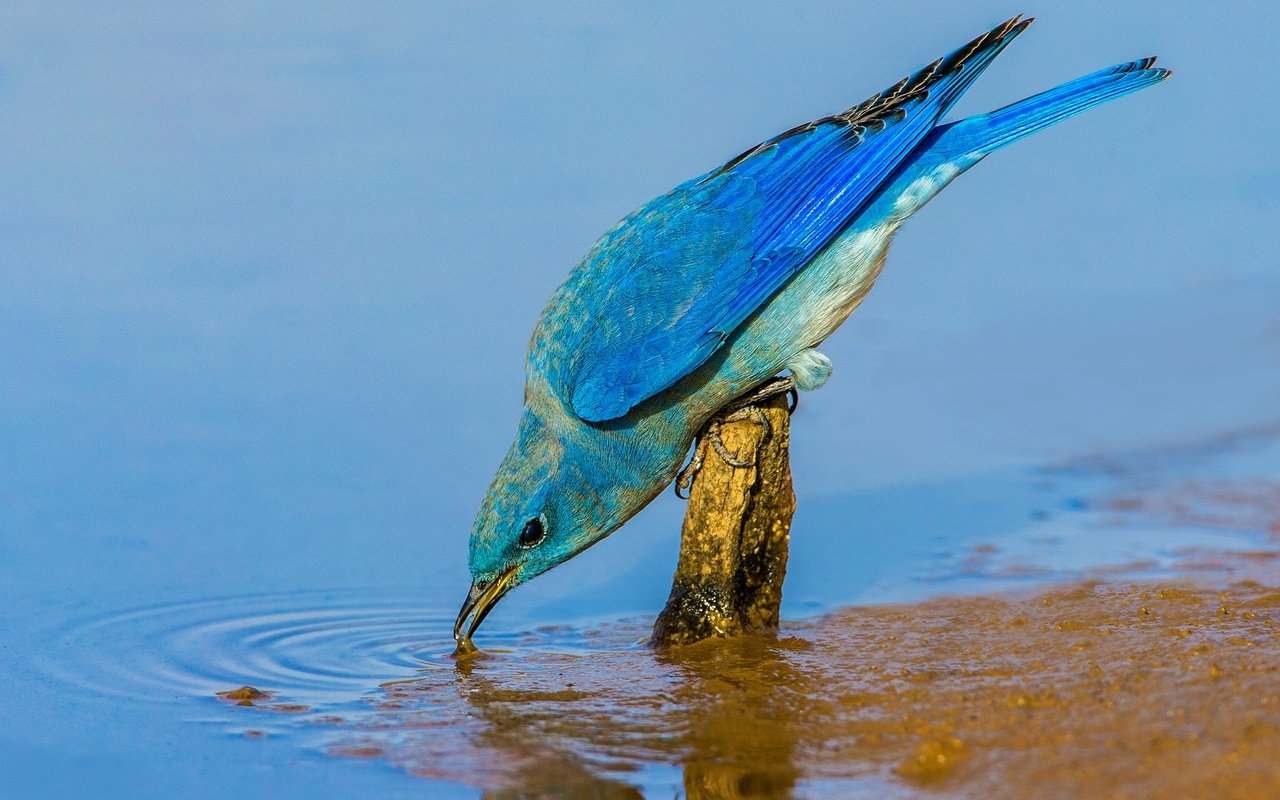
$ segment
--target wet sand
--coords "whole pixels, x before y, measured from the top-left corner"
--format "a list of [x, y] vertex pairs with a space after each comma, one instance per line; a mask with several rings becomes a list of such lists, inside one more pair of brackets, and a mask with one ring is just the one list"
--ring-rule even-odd
[[[1022, 597], [993, 596], [935, 600], [919, 604], [850, 609], [786, 628], [780, 637], [752, 636], [654, 653], [635, 646], [643, 625], [608, 627], [584, 633], [595, 650], [575, 655], [527, 651], [491, 654], [385, 688], [374, 716], [353, 725], [331, 753], [387, 760], [425, 777], [450, 779], [484, 787], [490, 797], [669, 797], [653, 788], [670, 784], [689, 798], [785, 797], [1164, 798], [1272, 798], [1280, 796], [1280, 587], [1251, 578], [1216, 587], [1178, 582], [1073, 585]], [[1273, 575], [1278, 561], [1260, 553], [1239, 565], [1256, 576]]]
[[813, 704], [827, 734], [818, 763], [825, 766], [863, 758], [891, 771], [906, 784], [938, 786], [944, 795], [979, 797], [1276, 797], [1280, 782], [1280, 590], [1247, 580], [1219, 590], [1164, 584], [1112, 586], [1086, 584], [1022, 599], [982, 598], [936, 601], [919, 606], [847, 611], [818, 624], [806, 663], [823, 665], [818, 681], [837, 691]]

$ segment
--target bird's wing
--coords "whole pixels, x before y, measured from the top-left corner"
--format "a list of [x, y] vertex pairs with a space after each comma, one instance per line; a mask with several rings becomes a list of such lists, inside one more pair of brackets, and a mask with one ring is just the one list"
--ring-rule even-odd
[[602, 239], [584, 259], [586, 270], [608, 284], [600, 289], [603, 302], [594, 307], [565, 389], [576, 414], [587, 421], [604, 421], [624, 415], [637, 404], [667, 388], [705, 362], [739, 326], [838, 234], [995, 56], [1032, 21], [1014, 18], [844, 113], [799, 126], [753, 148], [705, 176], [689, 182], [638, 210]]

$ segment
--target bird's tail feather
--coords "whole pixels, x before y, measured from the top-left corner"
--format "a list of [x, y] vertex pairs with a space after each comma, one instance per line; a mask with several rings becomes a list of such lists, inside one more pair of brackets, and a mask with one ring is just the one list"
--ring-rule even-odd
[[948, 125], [938, 143], [951, 153], [983, 156], [1044, 128], [1066, 119], [1092, 107], [1164, 80], [1172, 72], [1155, 66], [1155, 57], [1149, 57], [1095, 72], [997, 110]]

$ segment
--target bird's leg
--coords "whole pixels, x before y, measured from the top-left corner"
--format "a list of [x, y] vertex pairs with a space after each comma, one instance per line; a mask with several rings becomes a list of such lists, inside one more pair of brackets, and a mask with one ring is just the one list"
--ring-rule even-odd
[[780, 394], [787, 394], [791, 400], [787, 413], [794, 413], [798, 405], [798, 394], [795, 381], [790, 377], [774, 377], [754, 390], [730, 402], [710, 419], [696, 438], [692, 455], [688, 463], [678, 472], [674, 487], [677, 496], [686, 499], [693, 482], [704, 463], [708, 446], [728, 465], [735, 468], [754, 466], [754, 461], [741, 459], [729, 451], [720, 437], [720, 428], [723, 423], [750, 419], [764, 428], [764, 441], [772, 437], [772, 427], [759, 407], [761, 403]]
[[701, 469], [704, 462], [706, 443], [704, 438], [700, 433], [695, 440], [692, 456], [687, 464], [678, 471], [674, 486], [674, 490], [677, 497], [687, 500], [695, 476]]

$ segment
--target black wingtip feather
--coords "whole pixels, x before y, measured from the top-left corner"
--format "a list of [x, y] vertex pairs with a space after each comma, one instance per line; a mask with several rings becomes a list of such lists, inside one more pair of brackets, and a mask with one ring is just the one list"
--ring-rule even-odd
[[768, 149], [784, 139], [810, 131], [823, 124], [837, 122], [847, 125], [855, 133], [865, 128], [882, 129], [887, 122], [900, 117], [903, 106], [913, 100], [929, 94], [934, 84], [965, 67], [968, 60], [978, 54], [999, 50], [1028, 27], [1035, 19], [1016, 15], [957, 49], [904, 78], [897, 83], [843, 112], [799, 125], [745, 151], [708, 176], [703, 180], [710, 180], [726, 173], [753, 156]]

